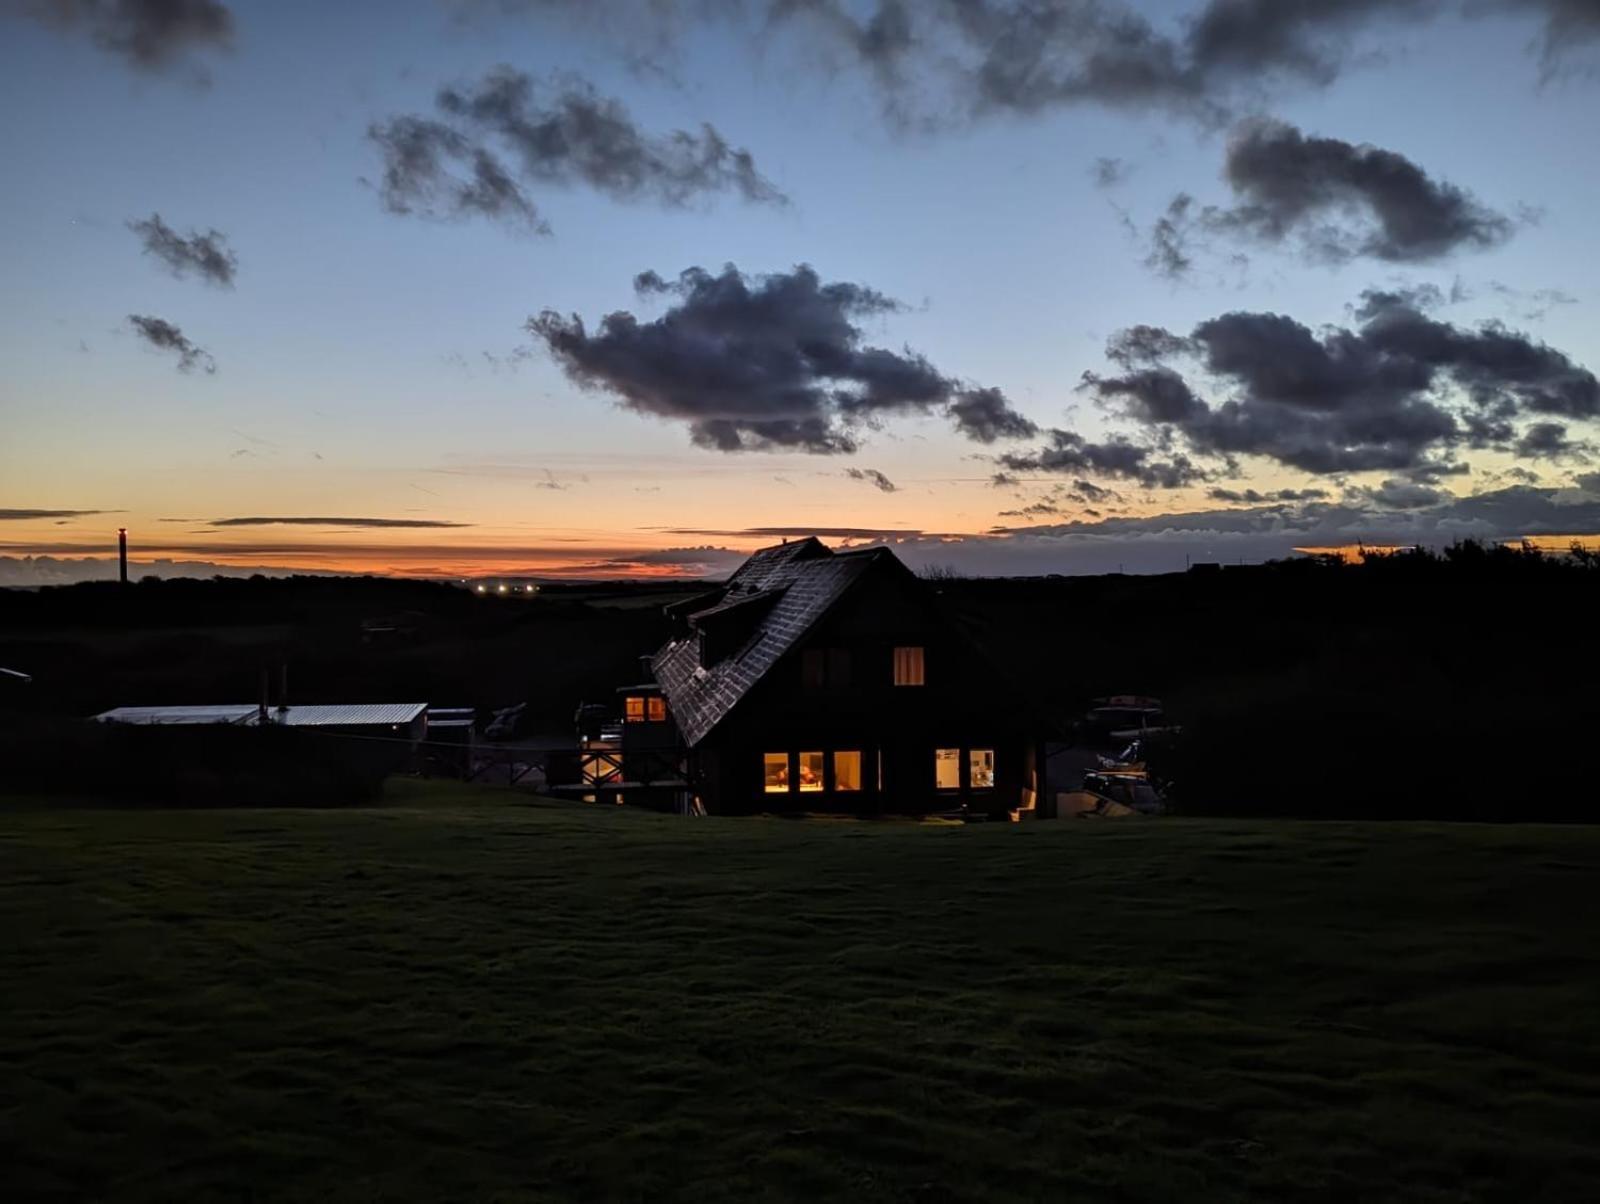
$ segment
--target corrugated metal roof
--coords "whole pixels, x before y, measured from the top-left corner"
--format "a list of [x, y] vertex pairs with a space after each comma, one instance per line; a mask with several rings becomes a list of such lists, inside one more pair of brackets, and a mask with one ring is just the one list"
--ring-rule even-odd
[[757, 551], [730, 577], [720, 601], [702, 608], [700, 615], [719, 613], [742, 601], [776, 597], [744, 643], [708, 667], [701, 667], [698, 638], [694, 635], [668, 643], [651, 661], [683, 738], [691, 747], [699, 743], [874, 561], [893, 554], [883, 548], [836, 554], [813, 538]]
[[357, 726], [408, 725], [427, 710], [427, 703], [338, 704], [291, 706], [285, 711], [269, 711], [270, 721], [285, 726]]
[[[293, 706], [285, 710], [269, 710], [270, 722], [284, 726], [361, 726], [408, 725], [427, 709], [426, 703], [379, 703], [375, 704], [330, 704]], [[96, 721], [144, 725], [190, 725], [219, 724], [257, 725], [258, 707], [254, 704], [213, 704], [201, 705], [118, 707], [95, 716]]]
[[95, 716], [96, 721], [143, 725], [249, 724], [254, 721], [258, 709], [252, 704], [213, 704], [181, 706], [143, 706], [117, 707]]

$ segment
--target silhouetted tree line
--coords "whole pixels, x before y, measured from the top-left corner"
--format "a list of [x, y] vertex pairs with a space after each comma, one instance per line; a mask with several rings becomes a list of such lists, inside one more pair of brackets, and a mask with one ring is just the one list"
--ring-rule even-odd
[[1196, 814], [1587, 820], [1594, 817], [1581, 749], [1598, 716], [1592, 667], [1600, 650], [1600, 558], [1462, 542], [1440, 551], [1408, 551], [1348, 564], [1314, 558], [1159, 577], [1062, 578], [1027, 582], [967, 580], [945, 587], [994, 652], [1011, 665], [1064, 732], [1096, 695], [1136, 693], [1160, 696], [1184, 733], [1157, 754], [1157, 769], [1173, 780], [1177, 809]]
[[287, 664], [291, 703], [414, 701], [488, 709], [526, 702], [525, 721], [534, 727], [567, 727], [579, 698], [610, 700], [616, 687], [639, 676], [638, 656], [663, 640], [666, 627], [654, 598], [680, 596], [693, 585], [548, 586], [537, 597], [484, 595], [456, 585], [380, 578], [148, 579], [123, 588], [112, 581], [32, 591], [0, 591], [0, 663], [34, 675], [27, 690], [9, 690], [12, 706], [37, 714], [86, 716], [117, 705], [256, 702], [262, 668], [269, 669], [276, 702], [277, 666]]

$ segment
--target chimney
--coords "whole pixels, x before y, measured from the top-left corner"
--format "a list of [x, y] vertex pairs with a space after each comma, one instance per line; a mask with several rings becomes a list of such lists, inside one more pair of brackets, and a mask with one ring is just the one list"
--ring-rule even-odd
[[127, 538], [127, 528], [118, 528], [120, 582], [125, 587], [128, 583]]

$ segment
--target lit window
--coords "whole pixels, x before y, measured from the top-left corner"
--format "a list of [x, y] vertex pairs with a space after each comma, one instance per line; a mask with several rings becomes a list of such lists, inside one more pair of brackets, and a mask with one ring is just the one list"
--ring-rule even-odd
[[647, 701], [647, 714], [650, 722], [664, 722], [667, 716], [665, 699], [659, 696], [650, 696]]
[[819, 792], [823, 790], [824, 754], [818, 750], [817, 752], [801, 752], [798, 757], [799, 769], [798, 779], [800, 792]]
[[834, 790], [842, 792], [855, 792], [861, 790], [862, 777], [861, 752], [842, 750], [833, 752]]
[[626, 696], [625, 701], [625, 720], [631, 723], [645, 721], [645, 699], [641, 696]]
[[790, 789], [788, 753], [764, 753], [764, 792], [769, 793], [784, 793]]
[[995, 752], [991, 749], [974, 749], [969, 751], [970, 777], [970, 785], [973, 790], [992, 789], [995, 784]]
[[924, 682], [924, 650], [921, 646], [895, 647], [893, 666], [894, 675], [893, 680], [895, 686], [922, 686]]
[[960, 790], [960, 749], [946, 748], [935, 750], [935, 785], [938, 790]]

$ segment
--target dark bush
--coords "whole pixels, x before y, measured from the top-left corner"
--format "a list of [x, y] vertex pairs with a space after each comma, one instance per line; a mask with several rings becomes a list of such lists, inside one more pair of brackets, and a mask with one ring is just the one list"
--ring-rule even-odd
[[371, 802], [381, 795], [383, 779], [402, 765], [407, 751], [402, 744], [351, 740], [317, 730], [243, 728], [224, 725], [153, 727], [42, 719], [16, 722], [0, 736], [0, 794], [62, 796], [153, 806], [215, 807], [232, 806], [337, 806]]

